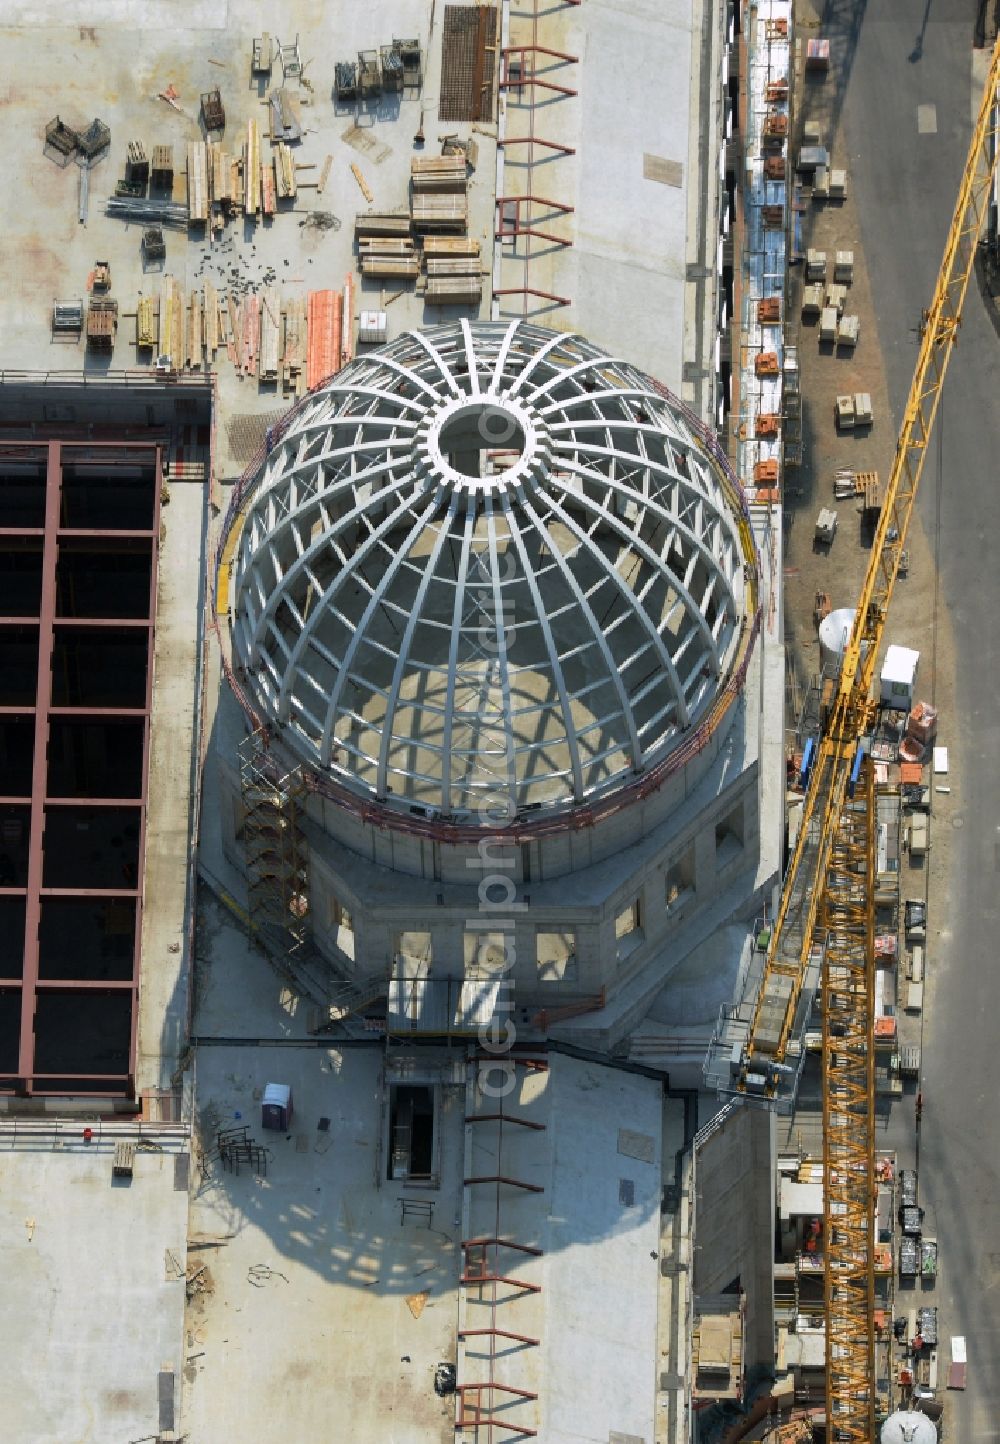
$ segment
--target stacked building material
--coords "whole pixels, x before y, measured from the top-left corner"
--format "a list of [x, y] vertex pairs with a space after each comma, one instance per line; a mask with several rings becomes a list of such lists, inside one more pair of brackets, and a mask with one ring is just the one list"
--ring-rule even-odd
[[457, 256], [474, 257], [478, 258], [480, 254], [480, 243], [478, 239], [467, 237], [427, 236], [423, 241], [422, 248], [425, 259]]
[[158, 334], [158, 311], [157, 298], [151, 295], [139, 297], [137, 309], [137, 347], [141, 349], [151, 349], [156, 345]]
[[288, 145], [280, 142], [273, 147], [273, 157], [274, 175], [276, 195], [280, 199], [290, 199], [295, 197], [297, 193], [297, 187], [295, 165], [291, 150]]
[[341, 364], [345, 365], [353, 358], [353, 291], [354, 285], [353, 276], [350, 272], [346, 275], [343, 293], [342, 347]]
[[413, 228], [418, 231], [448, 231], [463, 232], [467, 229], [468, 215], [467, 198], [465, 194], [414, 193], [411, 202], [411, 216]]
[[310, 390], [339, 369], [341, 356], [341, 338], [343, 301], [340, 293], [328, 290], [310, 292], [308, 299], [308, 324], [307, 385]]
[[206, 144], [202, 142], [190, 142], [187, 146], [187, 184], [188, 218], [191, 223], [202, 223], [207, 221], [209, 202], [208, 167], [208, 156]]
[[405, 238], [411, 235], [411, 217], [408, 211], [370, 211], [356, 215], [355, 223], [355, 238], [359, 240], [368, 237], [394, 237]]
[[416, 279], [420, 272], [420, 260], [416, 254], [406, 255], [386, 255], [378, 253], [371, 253], [360, 256], [360, 268], [362, 276], [379, 279]]
[[264, 216], [273, 216], [276, 211], [276, 196], [275, 173], [272, 165], [262, 161], [260, 176], [261, 211]]
[[261, 209], [261, 168], [259, 128], [256, 121], [252, 119], [248, 121], [244, 153], [243, 171], [245, 192], [243, 202], [245, 212], [250, 215], [258, 215]]
[[304, 298], [295, 298], [285, 305], [283, 321], [282, 364], [281, 379], [284, 389], [304, 390], [307, 356], [307, 305]]
[[377, 278], [392, 278], [415, 279], [419, 273], [420, 262], [413, 239], [379, 237], [368, 237], [359, 240], [359, 267], [362, 275]]
[[442, 258], [428, 258], [426, 262], [426, 271], [428, 278], [467, 276], [480, 276], [480, 263], [477, 257], [444, 257]]
[[225, 151], [220, 143], [211, 143], [210, 150], [211, 198], [213, 204], [227, 209], [232, 200], [232, 157]]
[[443, 155], [435, 157], [414, 157], [411, 161], [411, 183], [414, 194], [427, 192], [467, 194], [467, 165], [464, 155]]
[[190, 368], [197, 368], [202, 365], [203, 341], [203, 320], [202, 301], [199, 293], [192, 293], [187, 313], [186, 338], [186, 365]]
[[144, 225], [155, 222], [179, 229], [186, 229], [188, 222], [188, 205], [164, 201], [131, 197], [111, 196], [106, 203], [106, 213], [110, 216]]
[[424, 297], [428, 304], [453, 304], [478, 306], [482, 298], [482, 282], [481, 277], [462, 276], [464, 277], [439, 277], [428, 279]]
[[276, 287], [272, 286], [265, 289], [262, 299], [262, 307], [260, 321], [260, 356], [259, 373], [262, 380], [277, 380], [279, 372], [281, 341], [281, 311], [280, 292]]

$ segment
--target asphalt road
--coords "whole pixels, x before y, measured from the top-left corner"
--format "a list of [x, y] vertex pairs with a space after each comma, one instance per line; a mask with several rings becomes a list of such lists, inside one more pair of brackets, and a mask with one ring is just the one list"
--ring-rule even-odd
[[[956, 696], [936, 698], [951, 756], [950, 797], [940, 799], [934, 827], [943, 833], [935, 857], [948, 860], [931, 875], [927, 990], [923, 1029], [923, 1119], [919, 1141], [919, 1197], [940, 1240], [942, 1278], [936, 1291], [942, 1328], [941, 1365], [949, 1359], [949, 1334], [965, 1334], [968, 1343], [969, 1388], [947, 1396], [947, 1438], [969, 1444], [1000, 1438], [1000, 1058], [997, 1018], [1000, 923], [1000, 563], [1000, 342], [990, 306], [975, 281], [970, 289], [959, 345], [952, 361], [918, 503], [938, 565], [937, 608], [948, 611], [954, 631]], [[971, 132], [971, 116], [981, 88], [973, 73], [972, 42], [978, 4], [971, 0], [857, 0], [853, 7], [831, 1], [825, 26], [852, 58], [842, 104], [850, 170], [877, 310], [891, 402], [897, 426], [912, 374], [920, 312], [932, 294]]]

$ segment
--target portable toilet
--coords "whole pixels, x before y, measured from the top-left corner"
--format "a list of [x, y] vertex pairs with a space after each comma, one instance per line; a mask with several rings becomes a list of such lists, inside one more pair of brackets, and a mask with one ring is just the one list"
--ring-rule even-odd
[[277, 1083], [268, 1083], [264, 1090], [262, 1104], [262, 1128], [284, 1132], [289, 1126], [293, 1113], [291, 1089], [289, 1085]]

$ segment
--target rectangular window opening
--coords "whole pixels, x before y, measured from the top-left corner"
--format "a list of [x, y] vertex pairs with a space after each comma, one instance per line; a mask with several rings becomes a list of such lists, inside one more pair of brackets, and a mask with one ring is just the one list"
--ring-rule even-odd
[[640, 897], [636, 897], [616, 915], [615, 928], [618, 962], [622, 961], [632, 953], [643, 941], [642, 913]]
[[353, 962], [356, 960], [355, 935], [352, 914], [343, 902], [331, 893], [328, 902], [328, 923], [333, 935], [333, 940], [339, 951]]
[[717, 871], [735, 860], [742, 852], [744, 845], [744, 815], [743, 802], [741, 801], [718, 821], [715, 828], [716, 866]]
[[665, 875], [665, 905], [668, 915], [678, 912], [694, 894], [694, 850], [693, 845], [668, 865]]
[[506, 936], [502, 931], [481, 931], [477, 929], [464, 932], [464, 976], [469, 981], [486, 981], [501, 976], [508, 970], [509, 960], [508, 944]]
[[539, 982], [571, 983], [577, 981], [576, 932], [572, 930], [550, 931], [539, 929], [536, 934], [536, 953]]

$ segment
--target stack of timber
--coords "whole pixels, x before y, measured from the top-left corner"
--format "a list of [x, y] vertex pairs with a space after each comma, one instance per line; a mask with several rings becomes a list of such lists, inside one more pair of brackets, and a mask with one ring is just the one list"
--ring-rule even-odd
[[183, 368], [185, 357], [185, 326], [184, 321], [185, 301], [184, 292], [173, 277], [165, 276], [163, 282], [159, 310], [159, 334], [158, 355], [166, 360], [172, 370], [178, 371]]
[[353, 358], [353, 273], [346, 274], [343, 295], [342, 353], [341, 360], [344, 366]]
[[468, 237], [429, 236], [423, 240], [422, 248], [425, 259], [457, 256], [478, 258], [480, 254], [480, 240]]
[[480, 263], [477, 257], [455, 257], [435, 258], [427, 258], [426, 265], [427, 278], [468, 276], [480, 276]]
[[261, 210], [261, 166], [259, 129], [256, 121], [252, 119], [248, 121], [244, 155], [243, 173], [245, 192], [242, 204], [247, 215], [258, 215]]
[[415, 279], [419, 273], [420, 263], [414, 242], [410, 239], [382, 238], [372, 237], [359, 240], [359, 267], [362, 275], [375, 278], [394, 278]]
[[416, 280], [420, 271], [419, 257], [415, 254], [396, 256], [374, 253], [362, 255], [360, 259], [360, 269], [362, 276], [375, 279], [409, 279]]
[[411, 183], [414, 193], [425, 193], [429, 192], [467, 194], [467, 171], [466, 160], [464, 155], [444, 155], [436, 157], [414, 157], [411, 161]]
[[482, 279], [478, 276], [462, 276], [458, 277], [437, 277], [428, 279], [424, 295], [427, 304], [446, 304], [479, 305], [482, 297]]
[[451, 231], [464, 232], [467, 228], [468, 215], [467, 198], [465, 194], [414, 193], [411, 200], [411, 216], [414, 229], [418, 231]]
[[286, 144], [279, 142], [273, 148], [273, 163], [276, 194], [279, 199], [295, 198], [297, 193], [296, 170], [291, 150]]
[[295, 298], [286, 304], [283, 320], [282, 363], [281, 377], [283, 388], [300, 394], [305, 391], [307, 351], [307, 304], [305, 298]]
[[204, 343], [206, 355], [210, 361], [214, 361], [220, 344], [220, 316], [218, 295], [214, 285], [206, 280], [204, 288]]
[[151, 349], [156, 346], [158, 337], [158, 305], [156, 296], [139, 296], [137, 310], [137, 317], [136, 344], [139, 349]]
[[187, 314], [186, 337], [186, 365], [190, 368], [199, 368], [202, 364], [203, 338], [203, 317], [201, 297], [193, 292]]
[[340, 292], [324, 290], [310, 292], [308, 299], [308, 332], [307, 385], [309, 390], [340, 370], [341, 354], [343, 300]]
[[242, 371], [244, 375], [253, 376], [258, 374], [258, 364], [261, 329], [261, 310], [259, 297], [254, 293], [249, 293], [242, 301], [240, 308]]
[[276, 209], [275, 173], [272, 165], [262, 162], [260, 174], [261, 209], [264, 216], [274, 216]]
[[193, 223], [207, 222], [209, 201], [208, 164], [208, 151], [204, 141], [187, 143], [187, 171], [188, 213], [189, 221]]
[[271, 286], [265, 289], [262, 299], [262, 309], [260, 317], [260, 345], [259, 374], [262, 380], [274, 381], [278, 380], [281, 345], [281, 314], [280, 293], [276, 287]]
[[211, 143], [210, 150], [211, 197], [213, 204], [227, 210], [232, 200], [232, 157], [225, 151], [220, 143]]
[[411, 217], [408, 211], [370, 211], [355, 215], [355, 239], [360, 240], [368, 237], [409, 238], [411, 229]]

